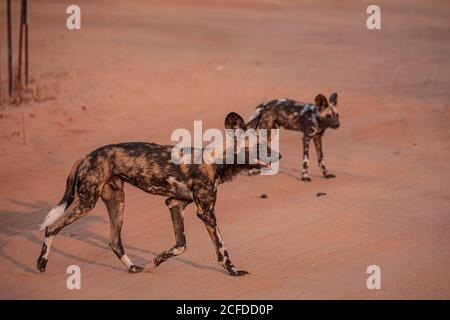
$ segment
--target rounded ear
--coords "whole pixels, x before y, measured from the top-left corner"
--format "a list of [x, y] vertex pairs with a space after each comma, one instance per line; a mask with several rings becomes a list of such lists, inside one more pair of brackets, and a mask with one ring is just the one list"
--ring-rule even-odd
[[227, 116], [225, 120], [225, 128], [228, 129], [241, 129], [245, 131], [247, 128], [246, 124], [243, 119], [240, 115], [234, 112], [230, 112]]
[[332, 93], [329, 98], [329, 102], [333, 105], [335, 106], [337, 105], [337, 101], [338, 95], [337, 93]]
[[318, 94], [315, 99], [315, 104], [318, 109], [321, 110], [327, 107], [328, 107], [328, 103], [327, 99], [324, 95], [320, 94]]

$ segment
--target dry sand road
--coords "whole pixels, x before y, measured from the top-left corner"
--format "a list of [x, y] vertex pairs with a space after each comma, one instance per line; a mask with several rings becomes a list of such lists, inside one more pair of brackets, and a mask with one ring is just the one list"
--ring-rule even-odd
[[[31, 73], [44, 101], [20, 106], [2, 106], [0, 117], [0, 298], [12, 299], [135, 298], [325, 299], [450, 298], [450, 91], [450, 5], [445, 1], [379, 1], [382, 11], [382, 30], [370, 31], [366, 27], [368, 1], [177, 1], [79, 1], [82, 11], [82, 30], [69, 32], [65, 26], [67, 1], [33, 1], [30, 9]], [[39, 274], [35, 267], [42, 237], [37, 225], [62, 195], [68, 171], [75, 159], [101, 145], [123, 141], [148, 141], [171, 144], [170, 133], [176, 128], [193, 129], [193, 120], [203, 120], [203, 128], [222, 128], [224, 116], [230, 111], [237, 111], [247, 118], [261, 100], [282, 97], [311, 101], [317, 93], [329, 94], [338, 91], [342, 128], [325, 134], [325, 160], [337, 179], [323, 180], [316, 165], [311, 165], [312, 183], [299, 182], [300, 140], [296, 132], [281, 131], [281, 170], [276, 176], [240, 177], [220, 188], [215, 212], [234, 264], [252, 273], [241, 278], [228, 277], [216, 263], [214, 251], [202, 223], [196, 218], [193, 206], [188, 207], [186, 219], [187, 253], [164, 264], [151, 274], [128, 274], [108, 247], [109, 223], [104, 205], [100, 202], [89, 215], [63, 231], [56, 239], [45, 274]], [[139, 264], [148, 263], [157, 253], [173, 245], [173, 230], [163, 197], [151, 196], [127, 185], [125, 221], [122, 237], [129, 255]], [[66, 290], [66, 267], [73, 264], [81, 266], [82, 290]], [[382, 271], [382, 290], [366, 289], [366, 267], [379, 264]], [[326, 192], [328, 196], [316, 197], [316, 192]], [[268, 199], [258, 197], [265, 192]]]

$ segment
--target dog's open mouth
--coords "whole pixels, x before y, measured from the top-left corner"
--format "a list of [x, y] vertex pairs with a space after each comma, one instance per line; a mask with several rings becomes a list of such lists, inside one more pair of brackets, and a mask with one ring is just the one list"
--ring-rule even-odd
[[267, 163], [255, 158], [255, 159], [252, 160], [256, 163], [254, 164], [256, 164], [260, 166], [260, 167], [271, 168], [271, 162], [269, 162]]

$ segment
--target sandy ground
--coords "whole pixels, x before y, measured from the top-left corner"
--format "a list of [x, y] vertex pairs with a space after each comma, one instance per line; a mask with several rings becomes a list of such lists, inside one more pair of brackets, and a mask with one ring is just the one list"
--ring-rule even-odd
[[[382, 30], [370, 31], [366, 27], [368, 1], [339, 2], [293, 1], [141, 1], [79, 1], [82, 11], [82, 31], [68, 31], [65, 27], [67, 1], [33, 1], [30, 10], [30, 39], [31, 73], [46, 101], [19, 106], [3, 106], [0, 113], [0, 299], [71, 299], [75, 298], [164, 299], [171, 298], [200, 299], [324, 299], [450, 298], [450, 102], [450, 19], [450, 5], [445, 1], [379, 1], [382, 11]], [[340, 130], [327, 132], [324, 142], [326, 164], [338, 178], [331, 180], [321, 178], [314, 151], [311, 156], [312, 183], [299, 182], [300, 142], [298, 133], [282, 131], [280, 145], [283, 156], [280, 173], [274, 176], [240, 177], [220, 187], [216, 209], [218, 221], [234, 264], [252, 273], [240, 278], [229, 277], [216, 263], [214, 251], [204, 226], [195, 216], [194, 206], [188, 207], [186, 219], [187, 253], [164, 264], [151, 274], [128, 274], [108, 247], [109, 225], [105, 207], [101, 201], [88, 216], [63, 230], [55, 241], [46, 272], [40, 275], [35, 268], [42, 238], [37, 226], [63, 193], [69, 168], [77, 158], [101, 145], [124, 141], [147, 141], [170, 144], [170, 133], [176, 128], [193, 129], [193, 120], [203, 120], [203, 128], [222, 128], [225, 115], [233, 110], [248, 118], [257, 104], [269, 98], [287, 97], [311, 102], [317, 93], [329, 94], [337, 90], [342, 123]], [[162, 197], [150, 196], [128, 185], [123, 240], [129, 256], [139, 264], [144, 264], [174, 243], [170, 216]], [[82, 290], [66, 290], [67, 266], [77, 264], [82, 272]], [[381, 290], [366, 289], [366, 267], [377, 264], [382, 270]], [[325, 197], [316, 197], [316, 192], [327, 192]], [[267, 199], [258, 197], [265, 192]]]

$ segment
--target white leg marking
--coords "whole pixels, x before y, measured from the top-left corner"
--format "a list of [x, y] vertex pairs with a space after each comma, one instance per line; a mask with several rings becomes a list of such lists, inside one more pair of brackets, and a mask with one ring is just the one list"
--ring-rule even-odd
[[128, 268], [132, 266], [133, 264], [129, 258], [125, 253], [120, 259]]
[[46, 251], [43, 257], [44, 259], [48, 260], [48, 258], [50, 250], [51, 245], [55, 236], [53, 235], [49, 236], [51, 237], [45, 237], [44, 242], [44, 243], [46, 246]]
[[43, 222], [40, 226], [40, 230], [43, 230], [48, 226], [52, 224], [62, 216], [63, 216], [67, 204], [65, 203], [64, 203], [63, 204], [56, 206], [53, 207], [49, 213], [48, 213]]

